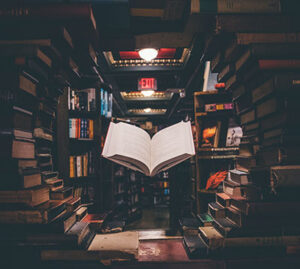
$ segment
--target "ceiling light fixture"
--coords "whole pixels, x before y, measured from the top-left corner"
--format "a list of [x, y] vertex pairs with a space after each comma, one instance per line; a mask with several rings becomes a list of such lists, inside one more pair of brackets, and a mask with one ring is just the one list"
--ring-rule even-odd
[[151, 112], [151, 108], [145, 108], [144, 111], [146, 113], [150, 113]]
[[149, 62], [156, 58], [158, 54], [158, 50], [157, 50], [153, 48], [147, 48], [139, 50], [139, 52], [138, 52], [140, 57], [146, 61]]
[[150, 97], [154, 94], [154, 90], [142, 90], [141, 93], [142, 93], [144, 97]]

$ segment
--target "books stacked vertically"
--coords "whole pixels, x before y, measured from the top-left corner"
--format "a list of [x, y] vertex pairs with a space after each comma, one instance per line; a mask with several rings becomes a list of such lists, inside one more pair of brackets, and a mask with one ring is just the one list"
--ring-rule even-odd
[[108, 117], [106, 118], [111, 118], [112, 116], [113, 98], [113, 97], [112, 93], [109, 93], [108, 91], [101, 88], [100, 94], [101, 106], [101, 116]]
[[74, 111], [78, 111], [89, 112], [96, 111], [96, 89], [93, 88], [81, 90], [70, 89], [69, 87], [69, 95], [68, 104], [69, 110]]
[[77, 178], [82, 177], [95, 176], [95, 158], [94, 153], [92, 150], [82, 155], [73, 155], [69, 157], [70, 159], [70, 178]]
[[72, 118], [70, 119], [69, 120], [69, 136], [70, 138], [79, 139], [87, 139], [92, 140], [94, 137], [94, 123], [92, 119], [76, 118]]

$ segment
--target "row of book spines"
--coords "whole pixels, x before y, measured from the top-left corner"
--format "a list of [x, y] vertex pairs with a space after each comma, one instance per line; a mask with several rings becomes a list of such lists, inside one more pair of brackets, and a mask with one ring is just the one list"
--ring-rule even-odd
[[101, 116], [107, 117], [108, 118], [112, 117], [113, 101], [113, 97], [112, 93], [109, 93], [103, 89], [102, 88], [100, 92], [101, 104]]
[[89, 89], [86, 91], [82, 91], [70, 90], [69, 101], [69, 110], [74, 111], [88, 111], [86, 112], [95, 111], [96, 109], [96, 89], [92, 88], [94, 89]]
[[70, 178], [86, 177], [90, 175], [93, 175], [94, 167], [93, 161], [92, 154], [93, 153], [89, 152], [83, 155], [73, 156], [71, 156], [69, 157], [70, 165]]
[[169, 182], [167, 181], [158, 181], [160, 182], [155, 182], [155, 186], [159, 188], [169, 188]]
[[79, 118], [75, 119], [69, 119], [69, 137], [72, 138], [79, 139], [77, 138], [82, 138], [93, 139], [94, 137], [94, 123], [92, 119], [88, 119]]
[[255, 0], [250, 1], [244, 0], [191, 0], [191, 13], [210, 14], [237, 13], [235, 14], [254, 13], [288, 13], [295, 12], [300, 6], [298, 1], [281, 0], [265, 0], [267, 1]]
[[207, 112], [211, 112], [227, 110], [232, 110], [233, 108], [233, 103], [225, 103], [223, 104], [205, 104], [204, 111]]

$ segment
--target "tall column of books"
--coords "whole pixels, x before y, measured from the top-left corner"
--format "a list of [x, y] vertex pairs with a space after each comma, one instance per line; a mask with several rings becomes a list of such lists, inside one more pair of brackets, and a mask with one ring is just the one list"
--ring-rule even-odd
[[300, 64], [299, 33], [253, 33], [245, 32], [227, 36], [227, 45], [219, 48], [212, 60], [212, 71], [219, 73], [218, 80], [225, 83], [227, 91], [231, 91], [234, 99], [235, 106], [243, 131], [238, 155], [235, 161], [235, 169], [229, 171], [228, 177], [223, 183], [223, 192], [216, 194], [216, 201], [209, 203], [208, 214], [202, 214], [198, 216], [202, 224], [196, 237], [186, 237], [184, 242], [189, 251], [197, 249], [196, 256], [248, 257], [266, 257], [270, 256], [277, 257], [299, 253], [300, 241], [300, 198], [299, 194], [300, 158], [299, 112], [300, 82], [299, 70]]
[[[42, 39], [26, 39], [22, 36], [0, 42], [0, 49], [1, 67], [0, 114], [1, 119], [0, 128], [1, 159], [0, 170], [1, 174], [0, 191], [0, 221], [1, 245], [8, 253], [7, 258], [12, 257], [12, 252], [22, 258], [8, 260], [11, 265], [16, 265], [20, 262], [29, 262], [38, 263], [28, 253], [28, 249], [40, 250], [48, 247], [67, 248], [76, 248], [88, 244], [93, 237], [94, 233], [90, 232], [88, 223], [79, 222], [86, 212], [84, 208], [76, 211], [80, 205], [80, 199], [73, 199], [72, 187], [63, 187], [63, 181], [53, 169], [53, 142], [55, 138], [54, 123], [58, 97], [63, 91], [67, 78], [58, 73], [61, 68], [66, 68], [60, 60], [60, 47], [54, 47], [55, 41], [53, 36], [45, 37], [46, 33]], [[61, 32], [66, 33], [66, 29], [57, 28], [57, 38]], [[26, 253], [21, 246], [26, 246]]]

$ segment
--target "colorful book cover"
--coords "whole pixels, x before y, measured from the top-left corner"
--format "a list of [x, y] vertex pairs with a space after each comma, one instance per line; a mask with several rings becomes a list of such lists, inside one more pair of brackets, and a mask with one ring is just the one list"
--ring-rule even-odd
[[216, 110], [224, 110], [224, 104], [216, 104]]
[[215, 112], [216, 110], [216, 104], [206, 104], [205, 107], [205, 112]]
[[226, 147], [235, 147], [240, 145], [240, 142], [243, 135], [243, 132], [241, 127], [237, 126], [238, 127], [232, 127], [228, 128], [226, 143]]
[[232, 110], [233, 108], [233, 103], [225, 103], [224, 105], [224, 109], [227, 110]]

